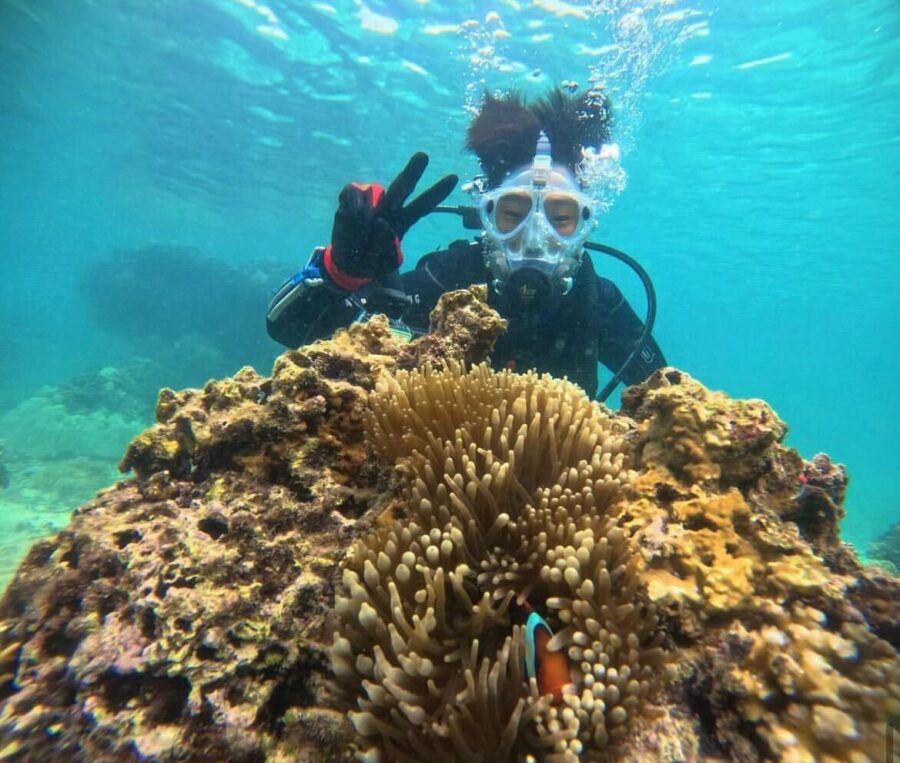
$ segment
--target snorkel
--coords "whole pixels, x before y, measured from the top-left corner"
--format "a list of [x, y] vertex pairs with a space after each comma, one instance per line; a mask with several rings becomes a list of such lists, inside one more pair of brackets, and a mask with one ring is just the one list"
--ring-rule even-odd
[[550, 141], [542, 130], [536, 142], [535, 154], [530, 166], [509, 177], [497, 188], [482, 195], [479, 209], [481, 221], [489, 245], [486, 249], [486, 263], [492, 274], [494, 290], [521, 310], [544, 310], [572, 289], [574, 275], [581, 263], [583, 244], [594, 224], [594, 201], [584, 194], [568, 169], [552, 162]]

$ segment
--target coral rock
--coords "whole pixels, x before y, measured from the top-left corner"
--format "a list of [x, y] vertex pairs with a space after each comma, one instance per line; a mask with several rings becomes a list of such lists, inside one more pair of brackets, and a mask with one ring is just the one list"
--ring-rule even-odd
[[719, 481], [724, 485], [745, 486], [755, 482], [769, 470], [766, 457], [771, 445], [782, 440], [787, 430], [784, 424], [763, 400], [734, 401], [722, 393], [711, 392], [683, 372], [668, 367], [657, 371], [645, 382], [625, 391], [622, 396], [622, 410], [641, 423], [638, 451], [643, 464], [664, 466], [686, 482], [700, 482], [710, 479]]
[[397, 358], [397, 367], [404, 369], [416, 368], [426, 363], [437, 365], [452, 359], [461, 359], [468, 365], [480, 362], [490, 354], [498, 337], [506, 330], [507, 324], [487, 303], [487, 288], [483, 285], [476, 285], [463, 290], [449, 292], [443, 295], [431, 313], [429, 333], [403, 349]]
[[763, 401], [736, 401], [708, 391], [684, 373], [666, 368], [623, 395], [623, 407], [639, 420], [634, 442], [642, 467], [631, 484], [633, 496], [624, 508], [623, 524], [631, 529], [645, 565], [641, 573], [675, 643], [679, 644], [680, 680], [690, 706], [704, 708], [699, 745], [713, 754], [740, 761], [775, 760], [872, 760], [883, 744], [886, 722], [900, 720], [900, 659], [895, 647], [898, 580], [865, 570], [837, 535], [847, 473], [821, 453], [808, 463], [780, 444], [786, 429]]
[[[0, 760], [280, 763], [290, 761], [457, 760], [480, 749], [488, 760], [599, 760], [857, 761], [879, 759], [888, 722], [900, 723], [900, 582], [886, 570], [864, 567], [837, 535], [847, 473], [822, 455], [806, 462], [781, 443], [786, 427], [763, 401], [731, 400], [672, 368], [623, 393], [626, 415], [613, 414], [565, 382], [475, 370], [399, 371], [428, 359], [480, 361], [500, 320], [470, 293], [449, 297], [435, 323], [440, 336], [402, 343], [380, 318], [279, 358], [269, 378], [247, 369], [197, 390], [160, 393], [156, 425], [132, 442], [122, 464], [136, 473], [77, 510], [64, 531], [33, 544], [0, 604]], [[523, 598], [543, 614], [555, 633], [547, 646], [568, 658], [571, 682], [557, 694], [526, 678]]]
[[[156, 425], [133, 440], [120, 466], [137, 474], [77, 510], [65, 531], [34, 544], [0, 603], [0, 734], [3, 759], [93, 761], [98, 760], [347, 761], [352, 728], [329, 704], [327, 644], [338, 564], [351, 538], [371, 525], [384, 501], [390, 473], [367, 456], [363, 427], [369, 390], [406, 345], [391, 334], [386, 318], [380, 317], [338, 333], [333, 340], [282, 354], [268, 378], [248, 368], [198, 390], [160, 392]], [[478, 355], [472, 345], [462, 344], [456, 357]]]
[[793, 505], [781, 515], [796, 524], [801, 534], [817, 552], [826, 556], [840, 550], [839, 523], [845, 513], [842, 507], [848, 480], [846, 469], [843, 465], [833, 464], [827, 454], [821, 453], [808, 462], [804, 462], [804, 468], [798, 479], [800, 483], [797, 494], [792, 499]]

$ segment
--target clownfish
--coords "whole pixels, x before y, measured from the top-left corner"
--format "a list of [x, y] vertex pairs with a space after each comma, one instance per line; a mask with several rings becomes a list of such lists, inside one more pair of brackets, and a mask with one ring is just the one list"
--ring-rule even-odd
[[561, 702], [563, 686], [571, 682], [568, 657], [563, 651], [550, 651], [547, 646], [553, 634], [547, 622], [524, 601], [524, 606], [529, 613], [525, 625], [525, 661], [528, 678], [535, 678], [540, 695], [552, 694], [554, 702]]

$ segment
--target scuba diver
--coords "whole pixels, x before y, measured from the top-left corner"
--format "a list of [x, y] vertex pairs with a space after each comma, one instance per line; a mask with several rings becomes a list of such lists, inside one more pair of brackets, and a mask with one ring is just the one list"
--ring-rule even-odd
[[[600, 148], [609, 138], [609, 101], [590, 92], [576, 99], [555, 89], [544, 100], [528, 105], [517, 94], [500, 98], [488, 94], [467, 132], [467, 147], [477, 155], [484, 173], [472, 182], [480, 193], [479, 207], [440, 207], [457, 183], [456, 175], [447, 176], [406, 204], [429, 162], [426, 154], [417, 152], [387, 189], [375, 183], [349, 183], [340, 193], [329, 246], [316, 248], [306, 266], [281, 287], [268, 306], [267, 327], [270, 337], [291, 348], [330, 336], [336, 329], [376, 313], [386, 313], [395, 331], [410, 336], [428, 333], [430, 312], [444, 292], [487, 282], [489, 303], [508, 323], [508, 330], [497, 340], [492, 356], [493, 366], [518, 371], [534, 369], [574, 381], [595, 398], [605, 400], [617, 383], [636, 384], [666, 362], [651, 333], [656, 303], [651, 282], [639, 264], [619, 250], [586, 241], [595, 223], [595, 204], [575, 175], [585, 147]], [[452, 212], [462, 216], [464, 226], [484, 231], [475, 241], [461, 240], [421, 258], [413, 270], [400, 274], [402, 237], [415, 222], [431, 212]], [[596, 274], [585, 248], [611, 255], [629, 264], [642, 279], [648, 296], [648, 318], [642, 323], [614, 283]], [[615, 374], [598, 395], [598, 360]]]

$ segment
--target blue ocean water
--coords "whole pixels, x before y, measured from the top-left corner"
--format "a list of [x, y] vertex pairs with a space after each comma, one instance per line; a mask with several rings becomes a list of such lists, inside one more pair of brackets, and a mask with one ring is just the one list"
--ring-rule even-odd
[[[389, 181], [417, 149], [432, 157], [426, 180], [453, 171], [470, 178], [478, 169], [463, 147], [465, 127], [485, 88], [540, 94], [561, 81], [604, 86], [613, 98], [621, 166], [607, 179], [609, 207], [594, 238], [637, 256], [655, 279], [659, 302], [656, 334], [671, 363], [732, 396], [765, 398], [791, 427], [788, 442], [808, 458], [823, 449], [851, 470], [844, 536], [860, 549], [900, 516], [895, 484], [900, 468], [900, 298], [900, 232], [895, 211], [900, 203], [900, 8], [890, 0], [725, 3], [642, 0], [449, 2], [436, 0], [307, 2], [239, 0], [0, 0], [0, 438], [9, 485], [0, 491], [1, 576], [31, 537], [64, 523], [69, 510], [111, 480], [128, 438], [152, 421], [152, 388], [197, 385], [250, 363], [265, 373], [279, 348], [264, 335], [263, 314], [270, 292], [328, 237], [337, 192], [350, 179]], [[409, 261], [464, 234], [455, 220], [433, 216], [412, 230], [403, 244]], [[635, 305], [643, 305], [641, 287], [624, 268], [603, 260], [597, 269], [618, 281]]]

